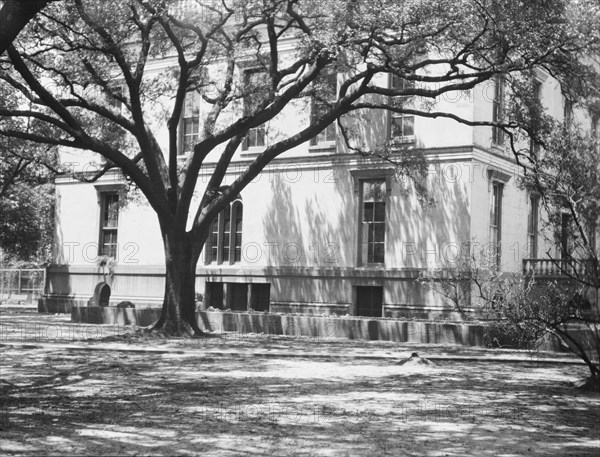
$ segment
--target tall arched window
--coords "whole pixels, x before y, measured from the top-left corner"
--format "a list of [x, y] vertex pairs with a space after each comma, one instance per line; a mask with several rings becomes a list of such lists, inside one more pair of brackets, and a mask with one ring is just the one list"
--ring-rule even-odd
[[221, 233], [220, 242], [220, 248], [222, 255], [222, 262], [228, 263], [226, 262], [232, 263], [230, 258], [231, 228], [231, 205], [227, 205], [227, 206], [222, 212], [221, 216], [223, 220], [222, 224], [223, 228]]
[[241, 262], [242, 242], [242, 229], [243, 207], [242, 202], [238, 200], [233, 203], [232, 208], [231, 215], [232, 213], [233, 229], [232, 233], [233, 235], [232, 243], [233, 255], [233, 262]]
[[227, 263], [232, 264], [241, 261], [242, 241], [242, 229], [243, 203], [239, 199], [228, 205], [219, 213], [217, 218], [212, 222], [208, 239], [205, 246], [205, 263], [208, 264], [214, 263], [218, 264]]
[[211, 224], [209, 237], [205, 245], [205, 250], [206, 256], [205, 261], [207, 264], [212, 263], [217, 261], [218, 257], [218, 229], [219, 225], [218, 221], [219, 217], [217, 217]]

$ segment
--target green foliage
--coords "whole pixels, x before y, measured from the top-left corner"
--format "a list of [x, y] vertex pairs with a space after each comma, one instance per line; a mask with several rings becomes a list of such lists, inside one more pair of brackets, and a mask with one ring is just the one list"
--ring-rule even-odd
[[54, 196], [54, 186], [50, 184], [45, 184], [33, 187], [21, 183], [14, 186], [10, 192], [0, 199], [0, 247], [6, 256], [36, 264], [50, 263], [52, 255], [52, 245], [55, 197]]
[[3, 253], [2, 264], [17, 267], [42, 265], [51, 262], [52, 256], [54, 229], [55, 196], [53, 181], [56, 162], [56, 156], [51, 152], [36, 149], [35, 145], [28, 145], [18, 141], [13, 141], [8, 144], [0, 144], [4, 159], [0, 163], [0, 249]]

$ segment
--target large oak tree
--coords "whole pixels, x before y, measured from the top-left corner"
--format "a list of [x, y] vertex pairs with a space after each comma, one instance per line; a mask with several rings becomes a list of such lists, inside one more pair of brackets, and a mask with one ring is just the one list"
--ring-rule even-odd
[[[582, 55], [598, 51], [599, 6], [596, 1], [544, 0], [523, 1], [509, 0], [248, 0], [195, 1], [135, 0], [121, 1], [69, 0], [50, 4], [24, 31], [17, 44], [10, 46], [0, 65], [0, 90], [6, 97], [23, 101], [15, 106], [0, 105], [0, 136], [96, 153], [105, 159], [104, 171], [117, 167], [140, 189], [157, 215], [163, 239], [166, 263], [166, 287], [161, 317], [154, 327], [172, 334], [201, 333], [195, 319], [195, 269], [213, 220], [273, 159], [309, 140], [334, 121], [351, 147], [364, 154], [387, 150], [386, 159], [395, 160], [385, 144], [370, 149], [359, 146], [344, 119], [374, 108], [432, 118], [445, 117], [470, 125], [492, 125], [491, 121], [469, 120], [435, 109], [435, 98], [449, 92], [475, 89], [497, 75], [523, 75], [540, 66], [562, 81], [585, 81], [591, 69], [582, 64]], [[275, 119], [292, 103], [309, 95], [319, 99], [323, 108], [307, 122], [293, 125], [269, 142], [229, 186], [222, 186], [227, 169], [248, 132]], [[199, 139], [183, 163], [178, 161], [179, 141], [178, 126], [188, 91], [198, 90], [211, 108], [200, 128]], [[170, 139], [165, 149], [157, 141], [153, 108], [160, 97], [172, 99], [166, 118]], [[507, 116], [498, 126], [506, 131], [513, 147], [521, 132], [535, 133], [533, 124], [524, 116]], [[218, 150], [219, 157], [198, 203], [192, 199], [208, 154]], [[346, 75], [333, 96], [322, 97], [321, 82], [330, 70]], [[240, 68], [260, 67], [266, 77], [253, 84], [240, 77]], [[152, 63], [169, 58], [169, 71], [148, 71]], [[391, 74], [407, 83], [390, 88], [387, 82]], [[405, 104], [407, 97], [426, 102]], [[123, 110], [114, 110], [115, 99], [123, 105]], [[252, 101], [242, 110], [240, 100]]]

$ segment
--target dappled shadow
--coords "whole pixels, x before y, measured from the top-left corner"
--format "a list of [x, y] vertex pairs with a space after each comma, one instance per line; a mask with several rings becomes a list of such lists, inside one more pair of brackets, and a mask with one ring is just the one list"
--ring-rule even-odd
[[[70, 250], [73, 246], [64, 239], [63, 228], [61, 217], [61, 210], [53, 211], [55, 231], [53, 229], [53, 259], [56, 259], [56, 265], [50, 265], [47, 269], [45, 290], [44, 291], [45, 296], [39, 300], [39, 308], [40, 312], [65, 312], [64, 308], [62, 309], [56, 309], [56, 304], [50, 302], [49, 296], [53, 295], [58, 296], [64, 301], [66, 298], [71, 296], [73, 290], [69, 265], [72, 261], [73, 254]], [[56, 192], [56, 207], [60, 209], [62, 200], [60, 192]]]
[[[386, 229], [385, 268], [362, 267], [358, 261], [359, 194], [354, 180], [360, 177], [382, 178], [394, 167], [380, 160], [357, 157], [356, 164], [348, 165], [348, 157], [333, 155], [325, 161], [315, 161], [314, 167], [301, 170], [300, 181], [291, 182], [283, 172], [272, 175], [267, 209], [262, 224], [265, 240], [278, 248], [278, 254], [268, 258], [266, 273], [272, 283], [271, 298], [276, 311], [318, 313], [320, 309], [327, 314], [352, 312], [353, 286], [384, 286], [384, 302], [391, 316], [406, 315], [408, 310], [428, 306], [434, 311], [448, 311], [448, 306], [432, 291], [424, 288], [414, 279], [420, 269], [457, 266], [472, 236], [471, 205], [472, 180], [470, 163], [439, 161], [437, 157], [431, 157], [428, 178], [429, 199], [427, 204], [418, 200], [413, 181], [390, 178], [391, 189], [386, 208]], [[319, 307], [314, 304], [334, 305]]]
[[105, 351], [23, 350], [3, 348], [2, 362], [2, 433], [0, 439], [4, 455], [29, 454], [62, 455], [201, 454], [210, 455], [324, 455], [334, 449], [337, 455], [471, 455], [523, 454], [530, 455], [594, 455], [597, 444], [600, 396], [572, 389], [568, 383], [586, 372], [580, 366], [438, 361], [437, 367], [407, 368], [382, 360], [339, 360], [291, 358], [257, 358], [251, 355], [225, 356], [197, 353], [140, 354]]
[[[278, 247], [277, 255], [271, 256], [265, 270], [271, 281], [271, 310], [282, 311], [303, 311], [312, 314], [329, 313], [347, 314], [352, 302], [352, 290], [350, 282], [341, 278], [338, 271], [354, 266], [355, 224], [354, 215], [356, 211], [353, 189], [351, 185], [348, 170], [336, 165], [333, 157], [333, 167], [317, 163], [317, 168], [300, 170], [300, 182], [292, 182], [283, 174], [273, 174], [266, 215], [262, 223], [265, 241]], [[323, 305], [343, 305], [339, 307], [317, 307]]]

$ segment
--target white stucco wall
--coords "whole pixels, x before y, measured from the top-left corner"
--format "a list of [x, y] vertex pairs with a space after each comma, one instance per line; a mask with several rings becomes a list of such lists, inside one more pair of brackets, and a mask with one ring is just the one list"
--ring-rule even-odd
[[[506, 271], [521, 271], [523, 257], [528, 257], [527, 244], [528, 196], [518, 186], [520, 171], [509, 152], [491, 145], [491, 128], [463, 126], [452, 119], [416, 119], [414, 143], [407, 145], [425, 149], [429, 160], [428, 185], [433, 205], [423, 205], [418, 200], [412, 184], [392, 181], [386, 209], [385, 265], [381, 267], [363, 267], [358, 264], [359, 197], [352, 171], [386, 168], [384, 163], [360, 159], [345, 148], [339, 137], [335, 148], [318, 151], [307, 142], [284, 154], [243, 190], [241, 197], [244, 205], [242, 263], [204, 266], [204, 254], [199, 261], [200, 271], [224, 281], [248, 280], [247, 271], [260, 271], [262, 281], [270, 281], [271, 270], [280, 275], [272, 283], [271, 295], [275, 301], [298, 302], [351, 303], [354, 285], [384, 285], [384, 302], [388, 304], [421, 304], [435, 302], [435, 297], [418, 287], [412, 275], [415, 269], [453, 267], [470, 241], [485, 247], [490, 241], [489, 223], [492, 188], [487, 170], [498, 170], [505, 175], [502, 212], [502, 268]], [[115, 177], [111, 173], [93, 185], [65, 179], [57, 183], [58, 213], [59, 263], [95, 269], [100, 219], [98, 189], [115, 184]], [[127, 267], [129, 272], [145, 270], [160, 274], [164, 258], [157, 218], [142, 196], [137, 195], [121, 207], [119, 216], [117, 269]], [[493, 87], [491, 82], [468, 92], [447, 94], [436, 99], [432, 110], [452, 113], [468, 120], [491, 120]], [[271, 139], [306, 125], [310, 114], [306, 100], [297, 100], [268, 125]], [[351, 121], [367, 147], [385, 141], [388, 129], [388, 114], [377, 111]], [[549, 77], [542, 86], [542, 99], [549, 112], [560, 120], [563, 112], [563, 103], [558, 85]], [[151, 128], [165, 151], [168, 139], [164, 116], [170, 102], [160, 98]], [[258, 151], [239, 151], [223, 184], [230, 184]], [[196, 191], [196, 205], [219, 154], [219, 148], [207, 156]], [[77, 168], [96, 169], [88, 163], [98, 159], [91, 154], [65, 151], [63, 157]], [[118, 293], [126, 295], [133, 277], [118, 277]], [[553, 246], [539, 236], [538, 257]], [[339, 279], [324, 276], [324, 271], [339, 271], [350, 276]], [[235, 112], [224, 113], [224, 121], [233, 119]], [[209, 107], [202, 103], [199, 111], [205, 115]], [[384, 280], [385, 275], [395, 276], [393, 281]], [[296, 268], [295, 273], [286, 273], [290, 267]], [[154, 71], [164, 71], [164, 67], [157, 66]]]

